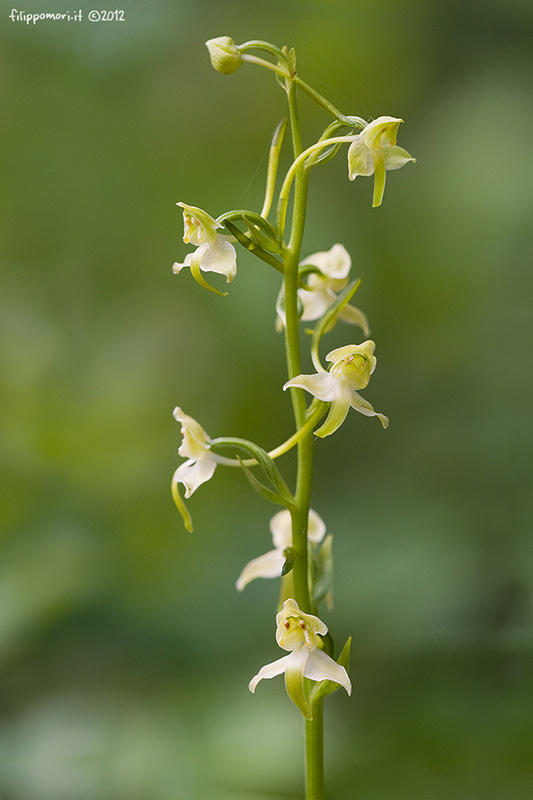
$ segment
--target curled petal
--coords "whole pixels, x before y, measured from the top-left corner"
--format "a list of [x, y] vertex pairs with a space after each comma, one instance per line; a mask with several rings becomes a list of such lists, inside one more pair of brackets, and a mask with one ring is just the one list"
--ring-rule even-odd
[[242, 591], [246, 585], [256, 578], [271, 578], [280, 577], [285, 558], [282, 549], [275, 549], [250, 561], [243, 569], [236, 583], [236, 587], [238, 591]]
[[194, 460], [204, 457], [209, 447], [209, 443], [210, 439], [200, 424], [193, 418], [186, 414], [177, 406], [173, 412], [173, 416], [182, 426], [181, 431], [183, 438], [182, 443], [178, 450], [180, 456]]
[[383, 427], [387, 428], [389, 424], [389, 417], [375, 411], [372, 405], [358, 394], [357, 392], [353, 391], [351, 397], [350, 404], [353, 409], [367, 416], [377, 416], [381, 422]]
[[331, 402], [334, 398], [334, 389], [336, 381], [335, 377], [329, 373], [324, 372], [312, 375], [308, 375], [302, 374], [290, 380], [284, 384], [283, 389], [285, 390], [290, 387], [301, 388], [307, 391], [318, 399], [324, 402]]
[[363, 333], [367, 338], [370, 335], [370, 331], [368, 319], [365, 314], [361, 310], [350, 304], [348, 304], [338, 313], [338, 318], [346, 323], [356, 325], [362, 329]]
[[350, 696], [352, 688], [350, 679], [344, 667], [339, 664], [318, 648], [310, 652], [304, 668], [304, 676], [314, 681], [331, 680], [342, 685]]
[[178, 483], [182, 483], [185, 487], [185, 497], [189, 498], [199, 486], [211, 478], [216, 468], [216, 461], [208, 454], [196, 461], [189, 459], [178, 467], [174, 474], [173, 480]]
[[404, 120], [387, 116], [381, 116], [368, 124], [360, 135], [364, 138], [365, 143], [368, 148], [376, 148], [384, 143], [388, 143], [392, 145], [396, 144], [397, 133], [399, 126]]

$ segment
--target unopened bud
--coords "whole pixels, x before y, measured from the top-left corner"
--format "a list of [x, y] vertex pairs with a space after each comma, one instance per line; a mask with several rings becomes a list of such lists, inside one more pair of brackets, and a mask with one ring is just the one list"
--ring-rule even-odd
[[222, 36], [207, 41], [206, 45], [208, 49], [212, 65], [216, 70], [224, 74], [232, 74], [241, 64], [243, 59], [237, 47], [231, 38], [226, 36]]

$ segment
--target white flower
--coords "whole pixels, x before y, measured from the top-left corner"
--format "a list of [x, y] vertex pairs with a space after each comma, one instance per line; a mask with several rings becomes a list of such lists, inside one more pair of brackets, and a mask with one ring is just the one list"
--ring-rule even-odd
[[185, 498], [189, 498], [199, 486], [211, 478], [215, 470], [217, 464], [210, 451], [210, 438], [196, 420], [184, 413], [180, 408], [176, 407], [173, 413], [174, 418], [181, 423], [182, 443], [178, 450], [178, 454], [188, 459], [177, 468], [172, 477], [171, 488], [173, 499], [183, 519], [187, 531], [193, 531], [192, 520], [190, 514], [180, 494], [178, 486], [182, 483], [185, 488]]
[[331, 406], [325, 422], [319, 429], [314, 434], [322, 438], [335, 432], [345, 420], [350, 407], [367, 416], [377, 416], [385, 429], [389, 422], [387, 417], [375, 411], [371, 404], [362, 398], [356, 390], [366, 388], [378, 360], [374, 357], [375, 342], [368, 340], [359, 345], [348, 345], [334, 350], [327, 354], [326, 360], [332, 363], [329, 372], [323, 372], [312, 375], [300, 375], [288, 381], [282, 388], [297, 387], [302, 388], [323, 402], [331, 402]]
[[349, 695], [351, 692], [351, 683], [345, 668], [336, 662], [320, 649], [318, 635], [324, 636], [327, 632], [327, 627], [318, 617], [302, 612], [294, 599], [289, 599], [284, 602], [282, 610], [276, 615], [276, 641], [281, 648], [290, 652], [289, 655], [262, 667], [249, 684], [250, 691], [254, 692], [257, 685], [262, 679], [272, 678], [283, 673], [285, 674], [285, 683], [288, 695], [307, 719], [312, 719], [312, 713], [305, 696], [303, 678], [307, 678], [314, 681], [331, 680], [343, 686]]
[[[300, 288], [297, 293], [303, 309], [301, 317], [302, 321], [316, 320], [320, 318], [337, 299], [338, 293], [348, 284], [348, 277], [351, 267], [351, 259], [349, 254], [342, 244], [336, 244], [328, 251], [320, 251], [309, 256], [300, 263], [300, 267], [313, 266], [320, 270], [320, 274], [312, 272], [308, 275], [307, 280], [308, 289]], [[368, 336], [370, 332], [366, 315], [359, 309], [347, 303], [337, 317], [347, 323], [357, 325], [363, 329], [364, 335]], [[281, 296], [276, 306], [278, 316], [276, 324], [277, 330], [281, 330], [285, 323], [285, 315]]]
[[237, 272], [235, 247], [216, 231], [223, 226], [201, 209], [181, 203], [176, 203], [183, 208], [184, 226], [184, 242], [193, 244], [197, 247], [196, 251], [187, 255], [183, 263], [174, 262], [173, 271], [176, 275], [185, 267], [190, 267], [194, 278], [206, 288], [212, 289], [201, 276], [200, 271], [209, 272], [214, 272], [225, 275], [227, 282], [231, 282], [235, 276]]
[[[290, 512], [285, 509], [275, 514], [270, 521], [270, 528], [274, 545], [274, 549], [250, 561], [243, 569], [236, 583], [237, 590], [242, 591], [246, 585], [256, 578], [273, 578], [280, 577], [285, 560], [284, 550], [292, 545], [292, 526]], [[308, 538], [310, 542], [318, 544], [324, 537], [326, 530], [325, 524], [319, 515], [312, 508], [309, 513]]]
[[180, 456], [187, 458], [175, 471], [173, 479], [176, 483], [182, 483], [185, 487], [185, 497], [189, 498], [199, 486], [211, 478], [214, 473], [217, 464], [210, 451], [210, 438], [196, 420], [184, 413], [180, 408], [176, 407], [173, 413], [174, 418], [181, 423], [182, 443], [178, 450]]
[[358, 176], [374, 176], [373, 208], [381, 204], [385, 188], [386, 170], [395, 170], [400, 168], [408, 162], [416, 160], [406, 151], [396, 145], [397, 130], [403, 120], [386, 116], [382, 116], [367, 125], [361, 133], [354, 137], [353, 141], [348, 151], [348, 159], [349, 177], [352, 181]]

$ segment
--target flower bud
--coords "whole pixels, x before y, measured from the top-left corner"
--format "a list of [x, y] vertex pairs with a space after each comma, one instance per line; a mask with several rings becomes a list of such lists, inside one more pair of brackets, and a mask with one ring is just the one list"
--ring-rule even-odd
[[237, 47], [231, 38], [226, 36], [222, 36], [207, 41], [206, 45], [208, 49], [212, 65], [216, 70], [224, 74], [231, 74], [242, 64], [242, 57]]

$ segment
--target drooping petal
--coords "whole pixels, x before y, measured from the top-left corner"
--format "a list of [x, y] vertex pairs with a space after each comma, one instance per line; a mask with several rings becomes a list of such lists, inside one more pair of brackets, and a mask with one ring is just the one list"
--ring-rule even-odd
[[363, 134], [358, 134], [348, 149], [348, 161], [349, 179], [353, 180], [358, 176], [371, 176], [374, 172], [374, 164], [369, 149], [364, 140]]
[[275, 549], [248, 562], [242, 571], [236, 583], [236, 587], [238, 591], [242, 591], [246, 585], [256, 578], [271, 578], [280, 577], [282, 568], [285, 561], [285, 557], [282, 549]]
[[283, 389], [285, 390], [291, 387], [301, 388], [307, 391], [318, 399], [327, 402], [331, 402], [334, 398], [334, 390], [336, 379], [329, 373], [324, 372], [311, 375], [307, 375], [303, 374], [295, 377], [284, 384]]
[[325, 421], [321, 427], [314, 431], [314, 435], [320, 438], [324, 438], [334, 433], [342, 424], [346, 418], [350, 407], [350, 402], [344, 399], [333, 401]]
[[381, 422], [382, 426], [387, 429], [389, 423], [389, 418], [381, 413], [376, 412], [371, 404], [363, 398], [356, 392], [352, 391], [350, 403], [352, 408], [366, 416], [377, 416]]
[[181, 464], [174, 473], [174, 478], [176, 482], [181, 483], [185, 486], [185, 497], [189, 498], [199, 486], [211, 478], [217, 465], [214, 459], [208, 454], [195, 461], [191, 459]]
[[291, 656], [290, 654], [262, 667], [258, 673], [253, 677], [249, 683], [249, 689], [253, 694], [257, 685], [261, 680], [275, 677], [285, 672], [287, 663]]
[[383, 144], [381, 148], [385, 164], [386, 170], [395, 170], [400, 168], [410, 161], [416, 163], [416, 159], [410, 155], [407, 151], [400, 147], [387, 144]]
[[287, 693], [290, 698], [300, 710], [306, 719], [312, 720], [312, 713], [305, 696], [304, 685], [303, 681], [306, 664], [311, 653], [303, 643], [298, 649], [296, 649], [288, 656], [285, 667], [285, 682]]
[[300, 266], [304, 266], [311, 265], [319, 268], [323, 275], [331, 279], [343, 279], [347, 277], [351, 268], [351, 258], [349, 254], [342, 244], [337, 243], [328, 251], [321, 251], [313, 254], [307, 257], [301, 262]]
[[385, 188], [386, 176], [386, 171], [384, 158], [380, 147], [376, 147], [371, 149], [370, 153], [374, 164], [374, 185], [372, 207], [378, 207], [381, 205]]
[[315, 681], [330, 680], [340, 684], [347, 691], [348, 695], [351, 695], [352, 688], [350, 679], [344, 667], [340, 665], [320, 649], [318, 648], [310, 652], [304, 667], [304, 677], [308, 678]]

